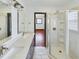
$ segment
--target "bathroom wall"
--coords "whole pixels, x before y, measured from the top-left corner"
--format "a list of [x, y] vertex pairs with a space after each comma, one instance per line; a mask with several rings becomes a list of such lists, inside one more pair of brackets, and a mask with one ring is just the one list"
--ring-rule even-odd
[[64, 10], [60, 10], [57, 14], [58, 19], [57, 22], [58, 31], [57, 29], [58, 34], [57, 32], [58, 37], [59, 38], [57, 38], [59, 43], [61, 44], [61, 42], [64, 46], [65, 40], [66, 28], [66, 12]]
[[79, 59], [79, 32], [74, 31], [70, 30], [69, 33], [70, 42], [69, 49], [70, 56], [74, 59]]
[[25, 23], [26, 21], [25, 26], [25, 31], [28, 32], [34, 32], [34, 12], [46, 12], [47, 14], [47, 20], [49, 20], [48, 15], [54, 12], [55, 10], [52, 9], [54, 8], [46, 7], [37, 7], [31, 6], [29, 7], [27, 6], [25, 11], [26, 15], [26, 19]]
[[[55, 39], [54, 40], [56, 40], [55, 45], [56, 43], [60, 43], [58, 44], [59, 45], [59, 44], [63, 44], [64, 45], [65, 42], [65, 34], [67, 33], [65, 31], [66, 31], [66, 12], [65, 12], [62, 10], [62, 12], [61, 11], [56, 12], [54, 15], [52, 15], [52, 18], [51, 18], [52, 20], [50, 21], [51, 25], [50, 26], [51, 27], [51, 30], [50, 33], [51, 33], [51, 35], [53, 34], [54, 37], [51, 36], [51, 39], [55, 37]], [[56, 30], [53, 30], [53, 28], [56, 28]], [[52, 43], [54, 43], [53, 40]], [[54, 32], [55, 32], [55, 33]], [[55, 34], [56, 34], [56, 35]], [[54, 35], [55, 35], [55, 36]]]
[[[49, 38], [49, 42], [52, 43], [50, 44], [52, 48], [52, 45], [56, 44], [57, 42], [57, 29], [58, 31], [57, 23], [58, 19], [57, 15], [53, 14], [52, 14], [49, 16], [50, 18], [48, 26], [48, 29], [49, 33], [48, 31], [49, 35], [48, 33]], [[54, 27], [55, 29], [56, 30], [53, 29]]]

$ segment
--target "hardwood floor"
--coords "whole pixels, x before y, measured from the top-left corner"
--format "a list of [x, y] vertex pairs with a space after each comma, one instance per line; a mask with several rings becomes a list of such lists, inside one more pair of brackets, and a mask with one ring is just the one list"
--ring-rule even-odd
[[45, 46], [46, 39], [45, 38], [45, 33], [44, 29], [36, 29], [36, 39], [35, 40], [36, 46]]

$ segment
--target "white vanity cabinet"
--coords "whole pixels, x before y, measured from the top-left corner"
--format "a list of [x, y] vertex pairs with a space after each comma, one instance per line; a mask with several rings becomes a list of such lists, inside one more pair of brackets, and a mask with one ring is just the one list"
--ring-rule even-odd
[[[25, 33], [22, 37], [22, 34], [20, 34], [11, 38], [12, 39], [8, 41], [3, 44], [3, 46], [8, 48], [8, 52], [7, 53], [3, 55], [1, 59], [31, 59], [33, 55], [34, 49], [33, 43], [34, 33]], [[29, 56], [30, 55], [32, 56]]]

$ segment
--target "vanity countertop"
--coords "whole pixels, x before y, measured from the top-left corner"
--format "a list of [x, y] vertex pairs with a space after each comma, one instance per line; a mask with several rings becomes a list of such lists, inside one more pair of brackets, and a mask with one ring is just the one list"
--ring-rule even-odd
[[25, 33], [23, 37], [20, 39], [15, 41], [15, 43], [11, 46], [10, 51], [3, 56], [2, 59], [26, 59], [28, 52], [34, 37], [34, 33]]

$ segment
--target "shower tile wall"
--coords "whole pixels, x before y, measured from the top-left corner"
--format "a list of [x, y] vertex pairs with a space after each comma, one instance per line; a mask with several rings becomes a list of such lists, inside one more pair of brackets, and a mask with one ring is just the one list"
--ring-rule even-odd
[[[66, 13], [64, 12], [58, 12], [57, 15], [57, 31], [56, 29], [57, 33], [57, 44], [56, 42], [53, 46], [53, 43], [51, 43], [50, 47], [51, 45], [50, 51], [51, 49], [50, 54], [50, 55], [55, 57], [57, 59], [64, 59], [65, 57], [65, 31], [66, 27], [65, 29], [66, 25], [65, 27], [66, 21], [65, 23], [66, 19]], [[53, 38], [52, 40], [54, 40]]]
[[65, 24], [66, 18], [66, 14], [62, 12], [63, 13], [59, 13], [58, 18], [58, 28], [59, 26], [58, 31], [58, 42], [59, 44], [63, 43], [64, 45], [65, 41], [64, 43], [65, 39], [65, 31], [66, 27], [65, 29], [66, 25], [65, 27], [66, 22]]

